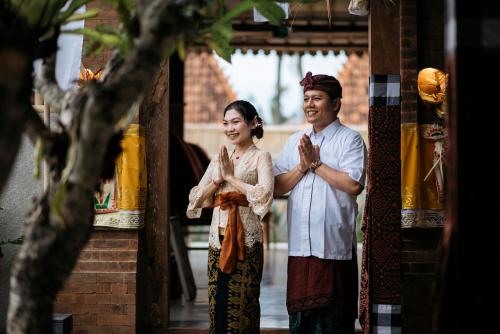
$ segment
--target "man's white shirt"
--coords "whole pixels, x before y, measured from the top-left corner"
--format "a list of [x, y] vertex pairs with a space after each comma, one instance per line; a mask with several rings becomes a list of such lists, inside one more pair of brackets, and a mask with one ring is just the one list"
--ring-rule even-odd
[[[308, 172], [295, 186], [289, 195], [287, 212], [288, 232], [288, 251], [290, 256], [313, 256], [326, 259], [347, 260], [352, 258], [352, 249], [356, 242], [355, 231], [357, 212], [356, 196], [350, 195], [329, 185], [326, 181], [314, 173]], [[364, 187], [365, 181], [366, 148], [363, 140], [359, 133], [341, 124], [338, 119], [316, 134], [312, 128], [298, 132], [289, 137], [282, 151], [274, 162], [273, 170], [275, 176], [286, 173], [296, 167], [299, 163], [298, 145], [303, 134], [308, 134], [313, 144], [320, 146], [320, 158], [323, 164], [347, 174]]]

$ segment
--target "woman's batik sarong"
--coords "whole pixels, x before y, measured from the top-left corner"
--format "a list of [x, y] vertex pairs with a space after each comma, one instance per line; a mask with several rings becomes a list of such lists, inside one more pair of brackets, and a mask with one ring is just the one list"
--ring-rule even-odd
[[220, 250], [209, 247], [208, 258], [208, 285], [209, 307], [209, 333], [214, 334], [231, 333], [246, 334], [259, 333], [260, 321], [260, 306], [259, 302], [260, 290], [260, 283], [262, 278], [263, 260], [263, 248], [261, 243], [256, 243], [250, 247], [245, 247], [245, 257], [244, 261], [238, 261], [236, 265], [236, 270], [234, 274], [225, 274], [219, 268], [219, 262]]

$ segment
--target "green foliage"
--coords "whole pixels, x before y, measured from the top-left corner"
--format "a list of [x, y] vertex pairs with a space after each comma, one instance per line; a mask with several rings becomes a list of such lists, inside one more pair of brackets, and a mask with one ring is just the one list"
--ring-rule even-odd
[[135, 12], [135, 3], [131, 0], [104, 0], [107, 2], [112, 4], [115, 8], [119, 17], [121, 24], [119, 29], [125, 36], [129, 37], [131, 44], [132, 40], [132, 37], [135, 33], [133, 26], [133, 19], [134, 21], [133, 15]]
[[[97, 27], [96, 29], [84, 28], [75, 29], [71, 30], [64, 30], [63, 33], [74, 34], [81, 34], [88, 37], [91, 42], [92, 52], [101, 51], [105, 47], [109, 47], [120, 50], [120, 51], [123, 56], [127, 56], [131, 50], [133, 46], [130, 42], [130, 40], [127, 35], [118, 31], [111, 31]], [[90, 53], [89, 50], [86, 50], [87, 53]]]
[[59, 12], [58, 18], [58, 22], [66, 22], [71, 16], [75, 14], [76, 10], [77, 10], [81, 7], [89, 3], [94, 0], [72, 0], [66, 9]]
[[76, 13], [70, 16], [66, 19], [66, 22], [78, 21], [95, 17], [96, 16], [99, 14], [99, 10], [95, 9], [91, 9], [83, 13]]
[[240, 1], [232, 10], [227, 10], [224, 1], [220, 0], [208, 1], [208, 6], [216, 6], [215, 9], [209, 7], [208, 12], [215, 13], [214, 21], [209, 27], [202, 30], [202, 42], [211, 48], [222, 58], [229, 62], [231, 55], [234, 51], [230, 44], [233, 36], [232, 20], [251, 10], [255, 7], [263, 15], [273, 24], [277, 25], [282, 24], [285, 14], [282, 8], [278, 6], [275, 2], [267, 0], [246, 0]]
[[253, 0], [252, 2], [257, 10], [264, 16], [268, 19], [271, 24], [277, 25], [281, 24], [285, 17], [285, 14], [282, 8], [273, 1], [265, 0]]
[[67, 187], [67, 183], [63, 181], [60, 184], [50, 203], [50, 211], [56, 214], [60, 219], [62, 224], [66, 224], [61, 208], [64, 198], [66, 194]]
[[39, 32], [41, 36], [52, 30], [57, 30], [62, 25], [68, 22], [75, 20], [80, 16], [80, 19], [96, 15], [95, 11], [90, 11], [86, 13], [74, 14], [80, 7], [94, 0], [90, 0], [22, 0], [9, 0], [15, 13], [20, 16], [26, 19], [28, 23], [31, 27]]
[[[110, 48], [119, 50], [122, 56], [125, 57], [130, 53], [134, 46], [134, 36], [136, 33], [134, 27], [134, 21], [135, 9], [134, 2], [130, 0], [104, 0], [109, 4], [113, 5], [118, 15], [120, 25], [117, 29], [109, 25], [102, 25], [98, 26], [94, 29], [88, 28], [84, 28], [69, 30], [63, 30], [62, 33], [75, 34], [81, 34], [87, 37], [89, 41], [84, 51], [86, 55], [96, 54], [100, 52], [105, 48]], [[92, 9], [84, 13], [74, 15], [66, 20], [78, 15], [85, 18], [94, 17], [99, 14]], [[93, 0], [85, 0], [88, 2]], [[84, 1], [82, 0], [74, 0], [77, 1]]]
[[[186, 54], [186, 50], [193, 44], [207, 45], [228, 62], [234, 50], [231, 46], [233, 34], [232, 20], [255, 8], [274, 25], [282, 24], [285, 17], [283, 9], [272, 0], [242, 0], [229, 10], [225, 0], [207, 0], [204, 7], [198, 13], [205, 19], [199, 29], [197, 38], [188, 40], [183, 35], [179, 36], [173, 46], [168, 46], [165, 54], [170, 55], [176, 50], [183, 59]], [[98, 26], [94, 29], [88, 28], [61, 31], [62, 33], [81, 34], [87, 37], [89, 41], [86, 45], [85, 54], [97, 53], [106, 48], [118, 49], [124, 58], [134, 49], [134, 39], [138, 33], [138, 22], [135, 10], [135, 4], [133, 0], [102, 0], [114, 6], [119, 18], [120, 26], [116, 28]], [[9, 0], [18, 14], [26, 18], [29, 24], [41, 32], [41, 36], [48, 32], [59, 32], [61, 26], [68, 22], [96, 17], [100, 12], [96, 9], [90, 9], [83, 13], [75, 13], [79, 8], [95, 0]], [[282, 2], [299, 2], [304, 3], [318, 1], [316, 0], [291, 0]], [[195, 7], [186, 9], [189, 13]]]

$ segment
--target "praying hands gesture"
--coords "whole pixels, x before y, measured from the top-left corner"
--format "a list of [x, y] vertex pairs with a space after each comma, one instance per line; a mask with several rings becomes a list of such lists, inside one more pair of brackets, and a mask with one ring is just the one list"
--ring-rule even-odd
[[313, 146], [311, 141], [309, 137], [305, 133], [301, 138], [298, 147], [300, 160], [299, 165], [300, 171], [305, 174], [309, 168], [310, 168], [311, 164], [319, 159], [319, 146], [315, 145]]
[[220, 174], [222, 179], [228, 181], [228, 178], [229, 179], [234, 176], [234, 166], [228, 154], [227, 149], [224, 144], [223, 146], [222, 144], [219, 154], [219, 166]]
[[246, 195], [246, 184], [241, 180], [234, 176], [234, 166], [228, 154], [227, 149], [223, 144], [219, 153], [219, 166], [220, 174], [223, 180], [234, 187], [241, 193]]

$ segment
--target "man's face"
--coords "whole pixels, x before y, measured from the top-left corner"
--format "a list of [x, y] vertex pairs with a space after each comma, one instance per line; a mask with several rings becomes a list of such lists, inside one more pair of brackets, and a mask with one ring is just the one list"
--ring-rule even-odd
[[329, 96], [326, 92], [318, 90], [309, 90], [304, 93], [303, 108], [306, 120], [311, 124], [316, 127], [323, 127], [329, 124], [336, 119], [336, 112], [333, 110], [337, 110], [339, 101], [339, 99], [334, 100], [334, 102], [331, 101]]

